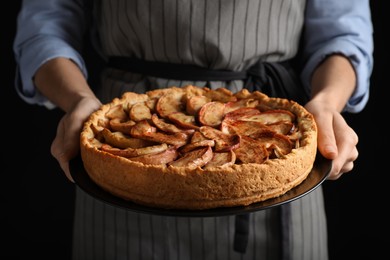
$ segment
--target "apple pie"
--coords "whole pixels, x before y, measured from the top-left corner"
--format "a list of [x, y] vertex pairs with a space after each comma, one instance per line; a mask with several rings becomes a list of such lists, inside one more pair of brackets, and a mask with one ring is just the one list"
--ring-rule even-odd
[[244, 206], [280, 196], [303, 182], [311, 171], [317, 153], [317, 128], [313, 116], [302, 106], [295, 101], [279, 98], [272, 98], [258, 91], [250, 92], [244, 88], [236, 94], [225, 88], [214, 89], [189, 85], [181, 88], [175, 87], [154, 90], [141, 94], [128, 92], [106, 104], [90, 115], [83, 127], [80, 138], [81, 156], [85, 170], [93, 182], [109, 193], [126, 200], [146, 206], [168, 209], [180, 209], [197, 210], [223, 207]]

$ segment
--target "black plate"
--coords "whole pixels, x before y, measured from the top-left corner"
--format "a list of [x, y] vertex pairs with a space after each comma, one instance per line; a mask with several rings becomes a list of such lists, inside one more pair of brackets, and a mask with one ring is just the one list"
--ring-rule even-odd
[[327, 177], [330, 171], [332, 164], [331, 160], [326, 159], [321, 156], [317, 156], [312, 170], [306, 179], [299, 185], [281, 196], [261, 202], [252, 204], [248, 206], [233, 207], [219, 208], [203, 210], [192, 210], [170, 209], [165, 209], [149, 207], [130, 202], [115, 196], [107, 192], [94, 183], [90, 178], [84, 168], [80, 156], [70, 161], [70, 170], [75, 183], [83, 190], [92, 196], [102, 201], [121, 208], [141, 213], [145, 213], [157, 215], [192, 217], [207, 217], [216, 216], [233, 215], [257, 211], [267, 209], [287, 203], [306, 195], [317, 188]]

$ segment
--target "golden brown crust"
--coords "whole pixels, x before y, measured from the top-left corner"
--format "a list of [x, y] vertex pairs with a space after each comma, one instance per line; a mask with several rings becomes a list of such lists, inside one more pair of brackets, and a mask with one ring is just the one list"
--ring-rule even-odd
[[[262, 201], [282, 195], [305, 180], [313, 166], [317, 150], [317, 128], [312, 115], [296, 102], [278, 98], [271, 98], [259, 92], [250, 93], [245, 89], [231, 96], [229, 91], [210, 92], [208, 88], [199, 88], [192, 86], [182, 88], [174, 88], [151, 91], [141, 95], [131, 93], [115, 99], [111, 103], [103, 105], [98, 111], [93, 113], [85, 123], [81, 135], [81, 155], [85, 169], [92, 180], [105, 190], [121, 198], [148, 206], [172, 209], [206, 209], [220, 207], [242, 206]], [[270, 109], [277, 109], [288, 110], [296, 116], [295, 126], [300, 131], [296, 133], [299, 145], [291, 150], [288, 154], [266, 160], [262, 163], [229, 163], [222, 167], [175, 167], [167, 163], [157, 165], [147, 164], [111, 154], [100, 149], [102, 140], [96, 137], [96, 126], [107, 121], [106, 114], [113, 106], [122, 105], [125, 109], [136, 99], [144, 101], [148, 99], [157, 98], [172, 90], [185, 92], [184, 99], [188, 99], [192, 95], [206, 95], [212, 100], [220, 100], [225, 103], [229, 100], [249, 98], [259, 101], [260, 106]]]

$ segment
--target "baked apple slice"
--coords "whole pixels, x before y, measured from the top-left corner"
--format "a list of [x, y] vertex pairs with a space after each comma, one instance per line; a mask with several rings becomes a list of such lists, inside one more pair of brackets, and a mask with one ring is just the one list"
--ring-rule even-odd
[[136, 136], [141, 139], [142, 139], [159, 143], [164, 143], [172, 145], [178, 148], [184, 145], [188, 142], [190, 136], [185, 133], [181, 132], [173, 134], [167, 134], [160, 132], [156, 132], [154, 133], [146, 133], [142, 135]]
[[256, 140], [260, 141], [266, 148], [269, 152], [272, 152], [275, 147], [277, 147], [279, 152], [280, 153], [284, 155], [290, 153], [293, 147], [293, 143], [292, 142], [287, 136], [275, 133], [276, 132], [264, 132], [257, 136], [256, 135]]
[[151, 115], [152, 116], [150, 108], [144, 103], [146, 102], [139, 102], [141, 103], [137, 103], [130, 107], [129, 114], [130, 119], [136, 122], [147, 119], [151, 119]]
[[224, 113], [225, 104], [221, 102], [217, 101], [212, 101], [214, 102], [209, 102], [203, 105], [199, 111], [199, 113], [198, 117], [199, 121], [202, 125], [207, 126], [216, 127], [220, 125], [224, 117], [225, 111]]
[[129, 119], [129, 118], [122, 105], [120, 104], [113, 106], [106, 112], [105, 117], [109, 119], [112, 119], [117, 118], [124, 121]]
[[168, 115], [167, 116], [168, 119], [176, 124], [180, 127], [188, 129], [198, 129], [199, 127], [196, 123], [196, 121], [195, 116], [191, 115], [188, 115], [182, 112], [173, 112]]
[[163, 152], [168, 149], [168, 145], [166, 144], [161, 144], [139, 148], [133, 149], [135, 148], [130, 148], [122, 149], [110, 146], [111, 145], [106, 144], [102, 144], [101, 149], [103, 151], [105, 151], [115, 155], [120, 156], [127, 158], [129, 158], [144, 155], [149, 155]]
[[165, 165], [173, 161], [178, 157], [178, 153], [176, 149], [177, 148], [171, 147], [162, 152], [158, 153], [150, 154], [128, 158], [127, 159], [129, 160], [138, 162], [149, 165]]
[[267, 128], [268, 127], [275, 132], [279, 134], [286, 135], [292, 134], [294, 131], [294, 125], [292, 122], [282, 121], [283, 122], [278, 122], [270, 124], [267, 124]]
[[213, 140], [215, 140], [215, 151], [218, 152], [227, 151], [232, 150], [236, 148], [240, 145], [240, 136], [235, 134], [228, 134], [224, 133], [221, 131], [211, 127], [207, 126], [203, 126], [199, 128], [199, 130], [206, 138]]
[[157, 128], [149, 124], [147, 120], [143, 120], [138, 122], [131, 128], [130, 133], [130, 135], [134, 137], [139, 138], [139, 137], [149, 133], [153, 133], [157, 132]]
[[261, 113], [257, 108], [251, 107], [242, 107], [244, 108], [239, 108], [235, 110], [225, 113], [224, 120], [235, 121], [241, 120], [242, 118], [246, 118], [257, 115], [261, 114]]
[[155, 142], [160, 143], [166, 143], [178, 147], [182, 146], [186, 144], [189, 138], [189, 135], [183, 132], [180, 132], [172, 134], [168, 134], [161, 132], [157, 132], [157, 131], [156, 127], [151, 126], [147, 121], [148, 120], [143, 120], [139, 122], [132, 128], [130, 133], [132, 137]]
[[226, 103], [232, 101], [236, 101], [237, 99], [237, 97], [229, 90], [225, 88], [219, 88], [215, 89], [211, 89], [203, 94], [207, 97], [209, 98], [213, 101], [218, 101], [224, 103]]
[[188, 152], [196, 149], [202, 147], [208, 147], [206, 146], [214, 147], [215, 145], [215, 141], [213, 140], [206, 139], [204, 140], [198, 141], [187, 144], [180, 148], [180, 153], [183, 154], [188, 153]]
[[159, 98], [156, 104], [156, 110], [160, 117], [164, 118], [168, 116], [170, 114], [176, 112], [183, 112], [185, 108], [182, 101], [183, 97], [185, 93], [182, 91], [172, 91], [166, 93]]
[[148, 100], [150, 100], [149, 99], [148, 95], [144, 94], [140, 94], [132, 92], [126, 92], [121, 96], [127, 101], [123, 103], [123, 108], [127, 111], [128, 111], [130, 107], [137, 103], [144, 102]]
[[182, 132], [182, 130], [177, 127], [173, 124], [165, 122], [164, 119], [159, 118], [157, 114], [153, 114], [151, 118], [152, 121], [155, 126], [160, 130], [167, 133], [175, 133]]
[[249, 116], [242, 119], [242, 120], [251, 121], [256, 121], [260, 122], [264, 124], [270, 124], [283, 121], [292, 122], [296, 121], [295, 120], [295, 115], [291, 112], [287, 110], [269, 110], [261, 113], [257, 115]]
[[227, 152], [217, 152], [213, 153], [213, 158], [203, 167], [205, 170], [216, 167], [225, 167], [229, 166], [234, 165], [236, 160], [236, 156], [233, 150], [231, 150]]
[[139, 148], [149, 146], [155, 144], [154, 142], [147, 141], [142, 139], [136, 138], [126, 135], [121, 132], [112, 132], [106, 128], [105, 128], [100, 132], [103, 137], [106, 143], [114, 147], [121, 148], [121, 149], [132, 148]]
[[198, 95], [196, 96], [192, 96], [187, 99], [186, 104], [186, 110], [187, 114], [192, 115], [194, 116], [198, 114], [199, 111], [203, 105], [209, 102], [211, 102], [211, 99], [205, 96]]
[[231, 102], [226, 103], [226, 113], [242, 108], [256, 108], [258, 105], [259, 101], [251, 98], [247, 98], [245, 99], [241, 99], [237, 101]]
[[260, 122], [252, 121], [229, 121], [228, 119], [226, 123], [225, 120], [224, 120], [221, 126], [221, 131], [225, 133], [235, 134], [243, 136], [247, 136], [255, 138], [256, 137], [260, 135], [261, 133], [268, 132], [274, 133], [275, 132], [266, 125]]
[[210, 140], [204, 136], [201, 132], [197, 131], [195, 131], [192, 136], [191, 138], [191, 142], [198, 142], [204, 140]]
[[256, 163], [260, 164], [267, 160], [269, 156], [269, 153], [265, 146], [263, 142], [259, 140], [245, 136], [241, 136], [240, 144], [238, 148], [234, 150], [235, 153], [238, 161], [242, 163]]
[[123, 120], [119, 118], [114, 118], [109, 121], [109, 125], [111, 129], [111, 130], [126, 133], [130, 133], [131, 129], [131, 128], [137, 123], [131, 120]]
[[207, 147], [194, 150], [185, 154], [184, 155], [184, 156], [174, 161], [169, 163], [168, 165], [178, 167], [185, 167], [189, 169], [194, 169], [198, 167], [202, 167], [208, 163], [212, 158], [213, 156], [213, 152], [211, 147], [207, 145]]

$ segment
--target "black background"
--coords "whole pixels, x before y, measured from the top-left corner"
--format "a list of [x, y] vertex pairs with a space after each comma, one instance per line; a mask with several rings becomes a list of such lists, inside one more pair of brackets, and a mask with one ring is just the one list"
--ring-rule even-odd
[[[16, 16], [20, 6], [20, 1], [13, 1], [4, 10], [1, 19], [2, 28], [1, 33], [1, 118], [1, 205], [1, 240], [0, 259], [70, 259], [71, 236], [74, 192], [74, 187], [62, 174], [57, 163], [50, 155], [50, 145], [56, 130], [56, 125], [62, 114], [59, 110], [48, 110], [42, 107], [26, 104], [17, 96], [14, 87], [15, 64], [12, 47], [16, 24]], [[366, 107], [360, 114], [345, 114], [346, 119], [359, 135], [360, 140], [358, 146], [360, 154], [353, 171], [336, 181], [326, 181], [323, 185], [325, 190], [329, 235], [330, 260], [349, 259], [382, 259], [388, 252], [389, 215], [388, 210], [388, 186], [389, 139], [387, 129], [389, 114], [389, 100], [384, 91], [389, 85], [389, 72], [387, 64], [389, 56], [386, 47], [390, 45], [385, 27], [390, 18], [385, 16], [385, 1], [371, 1], [372, 16], [374, 24], [375, 64], [371, 82], [370, 99]]]

